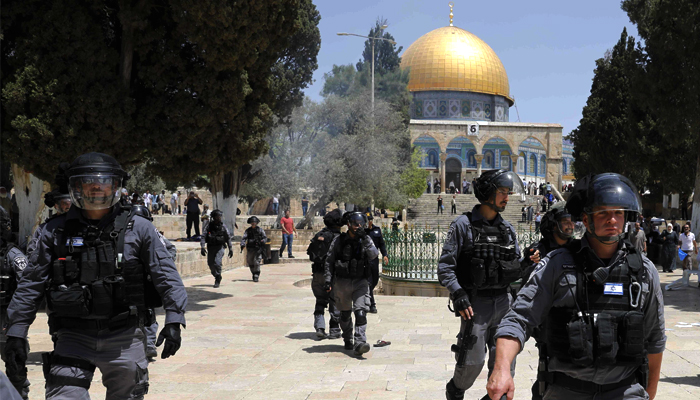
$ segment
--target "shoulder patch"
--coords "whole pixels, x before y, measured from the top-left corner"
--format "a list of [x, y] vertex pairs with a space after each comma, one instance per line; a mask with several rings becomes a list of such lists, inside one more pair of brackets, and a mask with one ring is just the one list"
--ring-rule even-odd
[[157, 228], [154, 228], [155, 231], [158, 238], [163, 246], [163, 247], [167, 249], [167, 246], [164, 239], [163, 235], [159, 232]]
[[23, 271], [27, 266], [27, 261], [26, 257], [22, 256], [18, 256], [20, 257], [16, 257], [13, 261], [13, 265], [16, 271]]

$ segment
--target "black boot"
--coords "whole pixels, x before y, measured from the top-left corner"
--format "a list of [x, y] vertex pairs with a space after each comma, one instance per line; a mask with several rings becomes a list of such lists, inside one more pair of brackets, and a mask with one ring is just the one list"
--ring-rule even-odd
[[463, 400], [464, 398], [464, 392], [466, 391], [457, 388], [454, 383], [452, 378], [447, 384], [446, 387], [446, 399], [449, 400]]

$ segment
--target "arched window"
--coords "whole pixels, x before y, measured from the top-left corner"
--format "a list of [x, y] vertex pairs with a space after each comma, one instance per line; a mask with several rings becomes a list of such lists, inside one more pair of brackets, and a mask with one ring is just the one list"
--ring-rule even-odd
[[529, 158], [528, 169], [528, 173], [534, 175], [536, 175], [537, 171], [537, 160], [536, 155], [532, 154], [531, 154]]
[[493, 152], [489, 150], [484, 152], [484, 155], [482, 167], [483, 168], [493, 169], [494, 167], [494, 157]]
[[475, 168], [476, 168], [475, 153], [475, 151], [474, 150], [470, 150], [467, 154], [467, 163], [468, 167]]
[[518, 167], [518, 173], [524, 174], [525, 172], [525, 156], [524, 152], [520, 152], [519, 155], [517, 169]]
[[436, 167], [437, 165], [437, 152], [434, 150], [430, 150], [428, 153], [428, 166], [432, 167]]
[[508, 170], [512, 170], [511, 165], [510, 153], [507, 151], [503, 150], [500, 154], [500, 168], [502, 168]]
[[546, 176], [546, 158], [543, 154], [540, 158], [540, 162], [539, 173], [540, 176]]

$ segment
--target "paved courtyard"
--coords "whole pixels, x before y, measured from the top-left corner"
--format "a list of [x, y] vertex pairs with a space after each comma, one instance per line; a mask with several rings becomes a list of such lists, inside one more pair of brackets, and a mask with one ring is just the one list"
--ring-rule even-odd
[[[303, 281], [311, 277], [309, 263], [263, 266], [260, 283], [252, 283], [247, 267], [225, 272], [221, 288], [212, 289], [212, 277], [192, 278], [185, 281], [189, 295], [188, 324], [183, 333], [183, 345], [177, 355], [166, 360], [159, 359], [150, 365], [150, 392], [147, 399], [244, 399], [248, 400], [263, 399], [373, 399], [444, 399], [444, 385], [451, 377], [454, 364], [450, 347], [458, 333], [459, 321], [446, 309], [446, 298], [378, 296], [379, 313], [368, 315], [368, 341], [373, 343], [380, 339], [392, 342], [391, 346], [376, 348], [360, 359], [344, 350], [342, 340], [316, 340], [312, 325], [314, 299], [310, 289]], [[697, 278], [692, 277], [692, 287], [674, 292], [666, 292], [666, 324], [668, 338], [657, 399], [697, 400], [700, 396], [700, 323], [700, 299]], [[45, 315], [40, 314], [30, 330], [30, 361], [31, 399], [43, 399], [43, 379], [39, 354], [52, 348], [47, 332]], [[537, 351], [530, 341], [518, 358], [515, 399], [526, 399], [536, 372]], [[465, 398], [478, 399], [485, 394], [486, 374], [485, 370]], [[96, 373], [90, 392], [94, 399], [105, 398], [100, 375]], [[667, 283], [679, 278], [680, 274], [663, 274], [662, 281]]]

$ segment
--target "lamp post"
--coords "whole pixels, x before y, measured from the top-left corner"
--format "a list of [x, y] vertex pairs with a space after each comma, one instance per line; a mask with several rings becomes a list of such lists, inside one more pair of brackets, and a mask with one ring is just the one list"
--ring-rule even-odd
[[[376, 36], [376, 31], [374, 37], [359, 35], [350, 33], [340, 32], [336, 34], [339, 36], [354, 36], [369, 39], [371, 40], [372, 55], [371, 66], [371, 101], [372, 111], [374, 111], [374, 76], [375, 72], [374, 61], [375, 58], [374, 53], [374, 46], [375, 40], [383, 40], [395, 45], [397, 43], [392, 40]], [[380, 34], [389, 26], [387, 25], [382, 25], [380, 28]]]

